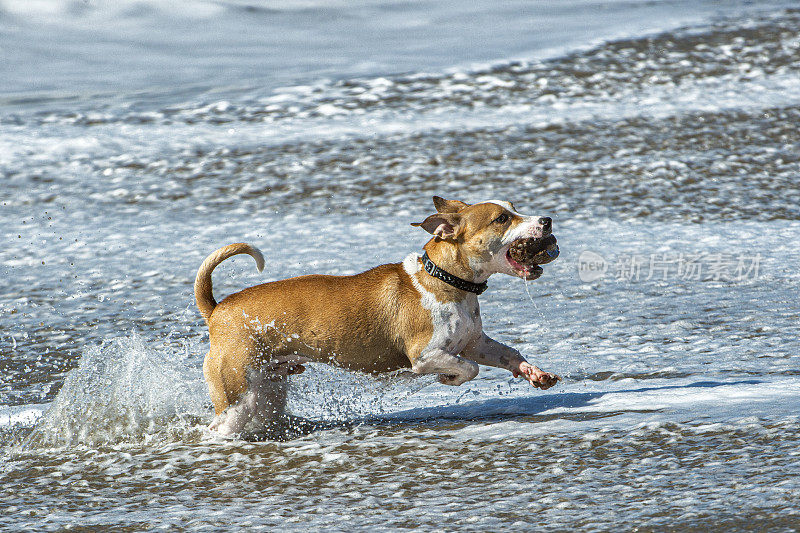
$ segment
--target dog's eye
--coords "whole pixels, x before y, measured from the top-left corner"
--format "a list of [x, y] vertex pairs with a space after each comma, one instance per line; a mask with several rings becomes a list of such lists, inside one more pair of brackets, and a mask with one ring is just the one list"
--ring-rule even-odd
[[500, 215], [493, 221], [495, 223], [502, 224], [508, 221], [509, 217], [506, 213], [504, 213]]

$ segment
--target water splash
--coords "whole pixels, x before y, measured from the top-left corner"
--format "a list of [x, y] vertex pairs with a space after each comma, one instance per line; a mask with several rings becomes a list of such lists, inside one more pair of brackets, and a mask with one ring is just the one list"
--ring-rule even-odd
[[40, 419], [25, 443], [26, 447], [75, 445], [80, 444], [93, 445], [163, 438], [170, 439], [197, 431], [196, 427], [201, 418], [208, 416], [208, 396], [199, 366], [179, 353], [155, 350], [135, 334], [128, 337], [116, 339], [88, 349], [81, 359], [78, 367], [70, 372], [63, 386], [49, 408]]
[[[199, 360], [187, 354], [201, 351], [195, 347], [156, 348], [135, 333], [128, 337], [115, 339], [87, 350], [78, 367], [70, 372], [56, 398], [37, 422], [23, 444], [23, 448], [58, 447], [80, 445], [94, 446], [110, 444], [162, 441], [197, 441], [208, 437], [206, 426], [213, 415]], [[435, 381], [433, 376], [419, 376], [405, 372], [376, 377], [319, 364], [310, 364], [307, 372], [290, 380], [289, 413], [308, 421], [351, 422], [370, 418], [394, 411], [406, 398]]]
[[409, 397], [427, 386], [436, 382], [436, 376], [421, 376], [405, 371], [389, 373], [377, 376], [368, 374], [356, 373], [322, 364], [310, 364], [304, 374], [292, 378], [287, 410], [293, 414], [315, 420], [337, 422], [347, 422], [374, 417], [393, 412]]

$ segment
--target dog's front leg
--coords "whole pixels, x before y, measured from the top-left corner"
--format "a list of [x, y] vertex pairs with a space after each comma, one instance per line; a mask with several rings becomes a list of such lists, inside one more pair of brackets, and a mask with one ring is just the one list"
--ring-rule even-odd
[[526, 361], [519, 351], [492, 339], [483, 332], [465, 347], [461, 355], [480, 364], [501, 368], [511, 371], [514, 377], [522, 376], [534, 386], [539, 388], [546, 389], [556, 384], [561, 378], [556, 375], [545, 372]]
[[412, 365], [412, 371], [419, 374], [439, 374], [438, 382], [448, 385], [456, 386], [472, 379], [479, 373], [479, 366], [474, 362], [452, 354], [440, 349], [429, 349], [423, 351]]

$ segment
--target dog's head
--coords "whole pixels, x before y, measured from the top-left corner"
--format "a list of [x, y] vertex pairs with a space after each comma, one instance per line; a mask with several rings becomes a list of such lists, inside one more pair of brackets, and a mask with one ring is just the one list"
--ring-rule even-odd
[[552, 221], [549, 217], [521, 215], [510, 202], [492, 200], [471, 205], [455, 200], [446, 200], [435, 195], [433, 199], [437, 213], [426, 218], [423, 222], [411, 224], [423, 228], [434, 236], [434, 241], [457, 247], [457, 255], [467, 261], [469, 267], [478, 278], [486, 278], [495, 273], [503, 273], [531, 280], [538, 278], [543, 272], [540, 265], [552, 261], [559, 253], [552, 231]]

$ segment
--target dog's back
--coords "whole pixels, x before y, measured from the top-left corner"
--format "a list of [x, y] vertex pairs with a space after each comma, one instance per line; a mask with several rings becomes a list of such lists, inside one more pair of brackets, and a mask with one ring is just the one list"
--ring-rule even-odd
[[405, 300], [420, 297], [409, 290], [408, 275], [399, 264], [386, 264], [352, 276], [308, 275], [257, 285], [228, 296], [216, 306], [207, 321], [212, 340], [227, 344], [224, 339], [230, 338], [230, 342], [241, 343], [245, 337], [258, 344], [258, 351], [266, 360], [297, 353], [307, 359], [333, 363], [350, 369], [371, 372], [382, 372], [411, 367], [403, 345], [411, 332], [423, 335], [430, 318], [410, 315], [409, 310], [418, 308]]

